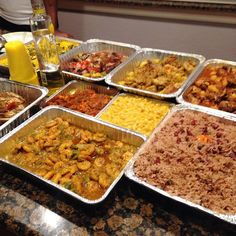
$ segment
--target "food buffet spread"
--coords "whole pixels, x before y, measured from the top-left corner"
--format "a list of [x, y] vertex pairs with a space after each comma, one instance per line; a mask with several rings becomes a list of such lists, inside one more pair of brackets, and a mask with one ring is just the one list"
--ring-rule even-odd
[[[78, 204], [84, 204], [94, 208], [98, 204], [106, 204], [110, 196], [121, 187], [127, 189], [121, 183], [150, 191], [145, 193], [158, 199], [167, 197], [172, 204], [180, 203], [192, 210], [194, 214], [206, 214], [216, 220], [234, 227], [236, 223], [236, 78], [236, 63], [217, 59], [205, 60], [204, 56], [194, 54], [139, 47], [139, 46], [104, 40], [92, 39], [85, 42], [61, 38], [57, 38], [63, 72], [67, 83], [54, 94], [48, 97], [46, 88], [24, 84], [0, 78], [0, 149], [1, 171], [8, 170], [3, 176], [10, 176], [13, 169], [19, 171], [20, 175], [41, 184], [43, 189], [54, 189], [57, 193], [70, 198]], [[35, 69], [39, 69], [31, 41], [26, 46]], [[6, 54], [0, 55], [0, 73], [8, 73]]]

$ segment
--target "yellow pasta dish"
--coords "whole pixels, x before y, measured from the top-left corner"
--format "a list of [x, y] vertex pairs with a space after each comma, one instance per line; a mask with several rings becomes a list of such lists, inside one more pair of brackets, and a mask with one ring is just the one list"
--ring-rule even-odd
[[118, 125], [131, 130], [144, 134], [148, 136], [168, 112], [170, 108], [170, 104], [164, 102], [151, 99], [140, 96], [134, 95], [122, 95], [117, 98], [107, 110], [103, 112], [100, 118], [105, 121]]

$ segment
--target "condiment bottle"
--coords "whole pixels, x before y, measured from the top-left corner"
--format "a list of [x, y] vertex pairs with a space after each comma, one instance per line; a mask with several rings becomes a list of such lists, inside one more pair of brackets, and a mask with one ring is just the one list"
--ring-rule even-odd
[[61, 72], [60, 60], [59, 55], [57, 49], [53, 25], [50, 16], [46, 14], [45, 8], [43, 2], [40, 0], [31, 0], [33, 10], [33, 14], [30, 20], [31, 31], [34, 39], [34, 43], [37, 57], [39, 65], [41, 84], [49, 89], [49, 96], [55, 92], [65, 84], [64, 79]]
[[12, 80], [28, 84], [39, 85], [38, 77], [37, 76], [34, 68], [33, 67], [31, 60], [26, 50], [25, 46], [21, 41], [17, 40], [14, 41], [6, 42], [5, 47], [7, 57], [10, 75], [10, 80]]

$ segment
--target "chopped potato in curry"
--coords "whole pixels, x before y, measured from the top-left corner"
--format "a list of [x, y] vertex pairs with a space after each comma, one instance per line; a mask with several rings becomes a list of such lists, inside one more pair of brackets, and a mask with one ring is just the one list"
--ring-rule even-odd
[[120, 85], [124, 85], [140, 89], [158, 93], [167, 94], [172, 93], [178, 90], [197, 66], [196, 60], [192, 59], [181, 60], [176, 56], [167, 56], [162, 59], [157, 58], [149, 59], [142, 60], [137, 63], [133, 70], [129, 71], [123, 79], [119, 83]]
[[17, 140], [14, 150], [7, 157], [8, 160], [40, 176], [64, 187], [88, 199], [94, 200], [100, 198], [119, 174], [126, 164], [136, 151], [136, 147], [127, 144], [120, 141], [112, 140], [102, 133], [95, 133], [78, 127], [71, 124], [67, 121], [60, 118], [56, 118], [39, 127], [39, 128], [22, 140]]
[[190, 86], [183, 96], [185, 100], [191, 103], [229, 112], [236, 114], [236, 67], [231, 65], [224, 64], [218, 63], [220, 64], [210, 64], [204, 68], [204, 69], [193, 84]]

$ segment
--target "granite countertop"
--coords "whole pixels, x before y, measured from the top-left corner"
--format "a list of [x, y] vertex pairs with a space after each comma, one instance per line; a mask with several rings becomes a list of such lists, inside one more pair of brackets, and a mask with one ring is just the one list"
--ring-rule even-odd
[[235, 235], [236, 227], [230, 224], [226, 223], [206, 214], [168, 199], [157, 194], [138, 185], [123, 177], [110, 194], [103, 202], [98, 205], [86, 205], [56, 190], [46, 186], [0, 163], [0, 226], [18, 235], [51, 235], [55, 236], [78, 235], [84, 236], [89, 235], [99, 236], [116, 235], [120, 236], [125, 235], [133, 236], [138, 235], [207, 235]]

